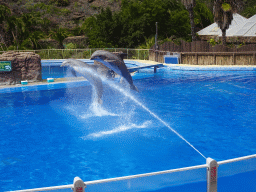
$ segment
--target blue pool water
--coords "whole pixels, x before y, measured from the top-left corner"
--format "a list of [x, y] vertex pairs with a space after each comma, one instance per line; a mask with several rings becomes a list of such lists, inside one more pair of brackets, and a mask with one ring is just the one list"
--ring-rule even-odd
[[[70, 184], [75, 176], [79, 176], [85, 181], [109, 178], [205, 164], [205, 159], [169, 129], [133, 101], [105, 83], [104, 87], [103, 106], [96, 108], [91, 106], [91, 87], [86, 81], [78, 82], [0, 89], [0, 136], [0, 191], [34, 188]], [[256, 71], [190, 71], [172, 70], [168, 68], [160, 68], [155, 75], [152, 69], [142, 71], [133, 76], [134, 83], [140, 91], [139, 93], [131, 92], [138, 101], [142, 103], [161, 118], [199, 150], [203, 154], [218, 161], [249, 155], [256, 153]], [[205, 184], [200, 184], [199, 190], [205, 191]], [[231, 188], [230, 191], [237, 191]]]

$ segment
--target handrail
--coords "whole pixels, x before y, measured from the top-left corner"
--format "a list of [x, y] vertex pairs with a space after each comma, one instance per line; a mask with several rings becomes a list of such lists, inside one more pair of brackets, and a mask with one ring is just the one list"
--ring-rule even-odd
[[[93, 185], [97, 184], [106, 183], [117, 181], [132, 179], [144, 177], [146, 177], [158, 175], [171, 173], [178, 172], [186, 171], [191, 170], [203, 168], [207, 168], [208, 167], [207, 164], [203, 164], [201, 165], [193, 166], [175, 169], [168, 170], [156, 172], [147, 173], [120, 177], [106, 179], [83, 182], [87, 185]], [[69, 184], [71, 185], [66, 185], [50, 187], [39, 188], [22, 190], [12, 191], [13, 192], [29, 192], [46, 191], [62, 189], [66, 189], [74, 187], [73, 186], [73, 184]], [[218, 165], [221, 165], [238, 161], [240, 161], [255, 158], [256, 158], [256, 154], [252, 154], [254, 155], [245, 156], [231, 159], [227, 160], [220, 161], [219, 160]]]
[[[91, 185], [103, 183], [109, 183], [109, 182], [125, 180], [138, 178], [142, 177], [146, 177], [158, 175], [184, 171], [196, 169], [202, 168], [206, 168], [208, 166], [205, 164], [201, 165], [200, 165], [188, 167], [175, 169], [168, 170], [156, 172], [147, 173], [143, 174], [133, 175], [128, 176], [120, 177], [105, 179], [91, 181], [83, 182], [87, 185]], [[52, 187], [47, 187], [41, 188], [29, 189], [13, 191], [11, 192], [30, 192], [45, 191], [49, 190], [66, 189], [71, 188], [73, 187], [73, 183], [69, 185], [58, 186]]]
[[146, 177], [158, 175], [171, 173], [178, 172], [186, 171], [191, 170], [203, 168], [205, 168], [208, 166], [205, 164], [201, 165], [200, 165], [188, 167], [175, 169], [168, 170], [156, 172], [147, 173], [143, 174], [134, 175], [121, 177], [107, 179], [97, 180], [85, 182], [86, 185], [98, 184], [102, 183], [106, 183], [116, 181], [118, 181], [132, 179], [143, 177]]
[[0, 51], [1, 52], [15, 51], [18, 52], [31, 52], [46, 51], [65, 51], [69, 50], [67, 51], [74, 50], [99, 50], [108, 49], [112, 49], [110, 50], [114, 49], [121, 50], [119, 49], [128, 50], [151, 50], [149, 49], [143, 49], [127, 48], [86, 48], [82, 49], [45, 49], [29, 50], [12, 50]]
[[226, 163], [231, 163], [243, 160], [251, 159], [252, 158], [256, 158], [256, 154], [252, 155], [250, 155], [237, 158], [235, 158], [227, 160], [220, 161], [219, 160], [218, 165], [228, 164]]

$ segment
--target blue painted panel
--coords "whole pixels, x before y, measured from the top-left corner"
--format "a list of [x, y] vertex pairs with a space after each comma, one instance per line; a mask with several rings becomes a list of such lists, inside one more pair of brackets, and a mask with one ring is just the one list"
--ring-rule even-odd
[[169, 64], [179, 64], [179, 62], [178, 57], [174, 56], [164, 56], [164, 63]]

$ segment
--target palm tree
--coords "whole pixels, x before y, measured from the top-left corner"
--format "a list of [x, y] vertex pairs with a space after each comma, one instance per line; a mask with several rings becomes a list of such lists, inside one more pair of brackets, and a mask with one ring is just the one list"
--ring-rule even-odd
[[25, 31], [25, 25], [21, 18], [16, 17], [14, 16], [10, 16], [9, 18], [8, 16], [7, 23], [7, 31], [8, 31], [12, 34], [14, 43], [17, 47], [18, 50], [18, 46], [19, 46]]
[[4, 21], [8, 18], [11, 13], [11, 11], [8, 7], [4, 5], [0, 5], [0, 24], [4, 23], [2, 22]]
[[235, 13], [240, 9], [242, 4], [242, 0], [215, 0], [213, 10], [214, 16], [214, 20], [222, 31], [222, 44], [225, 45], [226, 45], [226, 31], [229, 27], [233, 19], [233, 13]]
[[193, 10], [196, 4], [196, 0], [181, 0], [181, 1], [185, 6], [189, 13], [190, 20], [191, 30], [192, 41], [196, 41], [195, 25], [194, 18], [194, 10]]
[[31, 33], [28, 38], [28, 39], [32, 44], [34, 50], [39, 48], [39, 44], [38, 41], [44, 37], [44, 36], [43, 32], [39, 31], [34, 31], [36, 32]]
[[62, 28], [57, 28], [59, 29], [52, 30], [49, 32], [49, 36], [53, 39], [54, 39], [59, 43], [59, 47], [60, 49], [64, 49], [63, 41], [70, 35], [68, 31], [66, 29]]
[[151, 49], [151, 46], [152, 48], [155, 44], [155, 37], [153, 36], [149, 38], [145, 38], [145, 43], [141, 45], [138, 46], [138, 49]]

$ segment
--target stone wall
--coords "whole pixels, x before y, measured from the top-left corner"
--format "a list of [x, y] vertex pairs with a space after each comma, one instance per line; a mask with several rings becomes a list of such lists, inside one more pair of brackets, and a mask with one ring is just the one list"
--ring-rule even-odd
[[41, 81], [42, 79], [41, 59], [39, 55], [32, 52], [18, 52], [10, 51], [4, 53], [0, 55], [0, 61], [11, 61], [12, 65], [12, 71], [8, 72], [6, 72], [0, 71], [0, 85], [5, 85], [18, 84], [23, 80], [27, 80], [31, 82]]

